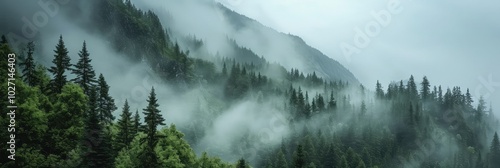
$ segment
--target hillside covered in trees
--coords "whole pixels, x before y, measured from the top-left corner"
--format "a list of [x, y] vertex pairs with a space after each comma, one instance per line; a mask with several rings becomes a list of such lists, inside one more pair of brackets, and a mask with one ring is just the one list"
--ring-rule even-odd
[[[97, 1], [89, 20], [100, 23], [90, 29], [94, 33], [106, 36], [109, 46], [125, 60], [136, 63], [144, 63], [161, 81], [147, 90], [147, 98], [143, 100], [144, 106], [131, 106], [128, 99], [118, 104], [111, 92], [114, 88], [121, 87], [120, 83], [110, 84], [105, 77], [106, 71], [99, 72], [95, 70], [94, 51], [86, 45], [96, 41], [87, 41], [83, 36], [81, 41], [71, 42], [80, 44], [81, 48], [78, 53], [69, 53], [64, 33], [52, 45], [42, 44], [52, 51], [50, 66], [46, 66], [38, 62], [41, 53], [36, 41], [16, 47], [3, 35], [0, 44], [0, 54], [3, 58], [12, 52], [18, 55], [16, 64], [10, 63], [5, 59], [0, 60], [0, 74], [13, 74], [0, 76], [0, 93], [8, 93], [8, 78], [15, 78], [17, 112], [16, 117], [16, 143], [15, 162], [6, 157], [0, 158], [0, 167], [135, 167], [210, 168], [229, 167], [242, 168], [251, 167], [274, 168], [357, 168], [408, 167], [493, 168], [500, 167], [500, 144], [497, 132], [500, 124], [493, 114], [493, 108], [482, 98], [473, 97], [468, 89], [435, 86], [424, 76], [419, 82], [411, 75], [407, 81], [392, 82], [385, 87], [379, 82], [368, 88], [360, 84], [339, 80], [328, 80], [315, 73], [304, 73], [295, 68], [288, 70], [278, 63], [271, 63], [228, 37], [227, 41], [234, 53], [229, 55], [211, 54], [204, 49], [204, 41], [192, 36], [173, 35], [168, 29], [168, 25], [162, 25], [154, 12], [138, 10], [130, 1], [108, 0]], [[178, 108], [176, 114], [189, 115], [189, 122], [167, 121], [170, 117], [164, 109], [168, 103], [158, 97], [172, 97], [180, 102], [189, 102], [189, 108]], [[0, 115], [0, 125], [9, 125], [10, 119], [8, 115]], [[10, 133], [2, 130], [0, 136], [1, 142], [8, 142]], [[3, 157], [11, 154], [3, 144], [0, 148]], [[2, 109], [9, 105], [8, 99], [0, 102]], [[170, 92], [158, 91], [168, 87]], [[71, 59], [70, 55], [77, 55], [77, 59]], [[15, 72], [9, 72], [9, 68], [15, 68]]]

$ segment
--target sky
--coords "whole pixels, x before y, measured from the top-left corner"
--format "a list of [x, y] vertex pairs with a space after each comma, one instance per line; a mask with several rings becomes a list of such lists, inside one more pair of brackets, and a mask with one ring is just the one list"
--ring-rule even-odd
[[[229, 8], [258, 21], [265, 25], [284, 33], [288, 33], [300, 36], [310, 45], [316, 48], [345, 66], [368, 88], [374, 88], [377, 79], [386, 87], [391, 81], [396, 81], [408, 79], [410, 75], [414, 75], [417, 81], [421, 81], [424, 75], [428, 77], [432, 85], [443, 85], [444, 88], [456, 86], [461, 86], [463, 91], [470, 87], [471, 94], [477, 98], [482, 95], [496, 107], [500, 109], [500, 54], [500, 2], [492, 1], [475, 1], [467, 0], [457, 1], [377, 0], [370, 1], [354, 0], [216, 0]], [[356, 38], [364, 35], [365, 38]]]

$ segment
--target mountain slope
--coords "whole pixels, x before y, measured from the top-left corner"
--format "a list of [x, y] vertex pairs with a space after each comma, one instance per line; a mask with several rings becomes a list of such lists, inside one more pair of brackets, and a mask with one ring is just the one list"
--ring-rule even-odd
[[[224, 15], [236, 31], [252, 31], [258, 36], [253, 36], [254, 38], [249, 40], [258, 41], [258, 43], [250, 43], [242, 41], [237, 41], [245, 46], [250, 48], [258, 53], [266, 53], [275, 54], [272, 56], [263, 56], [271, 61], [280, 62], [291, 58], [303, 64], [303, 66], [297, 66], [301, 70], [307, 73], [315, 72], [320, 76], [325, 78], [328, 80], [340, 80], [352, 83], [360, 83], [351, 72], [338, 62], [327, 56], [320, 51], [305, 43], [304, 40], [299, 37], [294, 35], [281, 33], [275, 30], [265, 26], [258, 22], [243, 15], [237, 13], [218, 3], [219, 8], [223, 11]], [[280, 42], [285, 42], [291, 46], [286, 46], [289, 50], [278, 51], [274, 52], [272, 48], [282, 48]], [[263, 48], [255, 44], [266, 44], [267, 48]], [[282, 59], [269, 59], [269, 57], [279, 57]], [[293, 68], [286, 64], [283, 65], [288, 69]]]

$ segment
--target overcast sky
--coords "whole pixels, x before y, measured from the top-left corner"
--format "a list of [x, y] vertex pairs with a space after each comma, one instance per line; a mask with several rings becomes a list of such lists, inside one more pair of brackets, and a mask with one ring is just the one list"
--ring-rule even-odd
[[[363, 0], [216, 0], [239, 13], [243, 14], [281, 32], [294, 34], [300, 36], [309, 44], [341, 63], [354, 73], [363, 84], [372, 89], [378, 79], [386, 86], [389, 82], [408, 78], [412, 73], [419, 82], [425, 74], [433, 85], [453, 86], [458, 85], [463, 89], [470, 88], [473, 95], [484, 95], [499, 108], [500, 100], [500, 2], [492, 1], [477, 1], [467, 0], [455, 1], [447, 0], [443, 1], [403, 0], [375, 0], [371, 1]], [[359, 53], [345, 54], [341, 48], [342, 43], [353, 46], [357, 27], [364, 33], [366, 25], [372, 25], [377, 22], [380, 26], [380, 32], [368, 38], [370, 42], [367, 46], [358, 46]], [[387, 25], [383, 25], [371, 14], [373, 12], [389, 11], [391, 18]], [[371, 27], [370, 31], [375, 32], [376, 27]], [[386, 16], [381, 18], [387, 20]]]

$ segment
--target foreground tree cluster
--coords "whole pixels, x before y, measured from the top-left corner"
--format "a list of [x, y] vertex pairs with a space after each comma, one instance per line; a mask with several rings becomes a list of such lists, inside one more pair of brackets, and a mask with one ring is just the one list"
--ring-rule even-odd
[[[109, 94], [110, 87], [101, 73], [97, 79], [91, 64], [90, 54], [84, 41], [77, 64], [72, 64], [63, 40], [62, 35], [56, 47], [53, 63], [55, 65], [47, 69], [34, 61], [35, 46], [33, 42], [27, 45], [28, 50], [27, 55], [16, 73], [16, 99], [19, 108], [16, 114], [16, 161], [9, 161], [7, 157], [1, 157], [1, 167], [233, 167], [242, 163], [230, 164], [214, 157], [210, 157], [205, 153], [198, 158], [187, 142], [183, 140], [183, 134], [176, 129], [175, 125], [161, 128], [165, 123], [157, 102], [156, 95], [153, 87], [147, 101], [149, 105], [142, 110], [144, 118], [142, 123], [138, 110], [133, 115], [126, 100], [119, 118], [116, 122], [112, 112], [117, 110], [114, 100]], [[0, 45], [0, 54], [5, 55], [13, 52], [6, 41]], [[3, 115], [0, 119], [0, 123], [8, 126], [9, 118]], [[8, 142], [8, 132], [1, 131], [2, 141]], [[76, 78], [68, 80], [66, 74], [73, 73]], [[2, 150], [3, 156], [7, 156], [8, 152], [3, 145]], [[6, 85], [1, 85], [0, 90], [7, 93]], [[6, 108], [8, 102], [2, 100], [1, 105]], [[7, 67], [6, 61], [0, 62]], [[7, 81], [4, 75], [1, 81]], [[7, 74], [4, 68], [1, 72]], [[47, 72], [51, 73], [51, 77]]]

